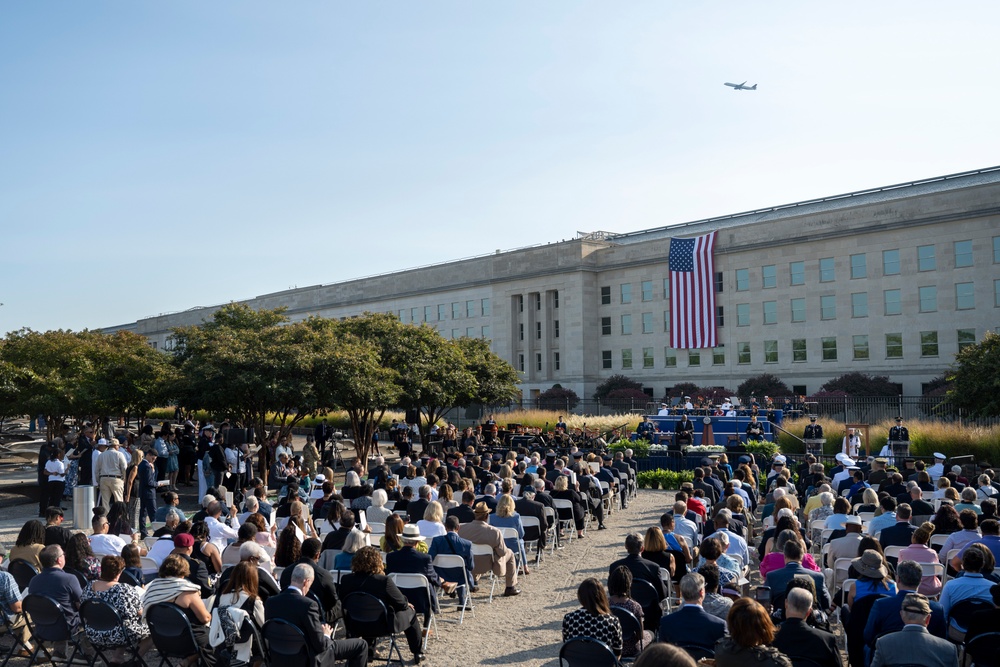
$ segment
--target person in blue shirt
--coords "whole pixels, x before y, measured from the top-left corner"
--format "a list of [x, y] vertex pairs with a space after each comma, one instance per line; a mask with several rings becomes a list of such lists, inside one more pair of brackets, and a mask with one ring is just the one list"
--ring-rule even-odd
[[961, 563], [963, 571], [963, 575], [948, 581], [942, 590], [940, 598], [940, 602], [946, 616], [957, 629], [964, 632], [966, 628], [959, 626], [951, 617], [951, 610], [959, 603], [967, 600], [974, 599], [992, 602], [992, 596], [990, 590], [994, 582], [985, 578], [982, 572], [986, 562], [986, 558], [983, 551], [984, 547], [980, 543], [975, 543], [966, 547]]
[[979, 524], [982, 537], [965, 545], [956, 557], [952, 559], [951, 564], [955, 570], [959, 570], [965, 553], [972, 544], [980, 544], [986, 547], [993, 554], [995, 562], [1000, 562], [1000, 522], [993, 519], [984, 519]]

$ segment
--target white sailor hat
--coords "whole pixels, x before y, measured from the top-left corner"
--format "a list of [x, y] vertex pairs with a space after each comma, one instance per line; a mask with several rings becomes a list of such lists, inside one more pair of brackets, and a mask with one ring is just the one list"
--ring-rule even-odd
[[849, 468], [853, 466], [856, 466], [856, 462], [848, 457], [845, 456], [841, 461], [845, 468]]
[[939, 452], [935, 452], [933, 455], [935, 459], [945, 460], [947, 458], [945, 454]]
[[787, 460], [785, 456], [783, 455], [778, 455], [774, 458], [773, 463], [776, 464], [785, 464]]
[[843, 463], [844, 459], [848, 456], [842, 452], [840, 452], [835, 455], [835, 459], [839, 462]]

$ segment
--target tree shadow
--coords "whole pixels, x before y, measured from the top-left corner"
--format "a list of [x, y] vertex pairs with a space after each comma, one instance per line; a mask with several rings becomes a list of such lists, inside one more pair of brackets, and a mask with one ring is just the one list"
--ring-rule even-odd
[[558, 654], [562, 642], [533, 647], [497, 657], [483, 659], [478, 663], [485, 665], [505, 665], [516, 664], [530, 660], [537, 660], [541, 658], [551, 658], [551, 661], [544, 663], [545, 667], [554, 667], [558, 666]]

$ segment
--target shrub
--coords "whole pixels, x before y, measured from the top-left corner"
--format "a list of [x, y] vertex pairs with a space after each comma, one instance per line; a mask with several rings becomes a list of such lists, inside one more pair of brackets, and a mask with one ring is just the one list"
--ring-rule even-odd
[[658, 488], [670, 490], [679, 490], [683, 482], [693, 482], [693, 471], [682, 471], [678, 472], [662, 469], [657, 469], [648, 471], [639, 472], [637, 476], [637, 485], [641, 488]]
[[576, 392], [568, 388], [564, 388], [559, 385], [556, 385], [551, 388], [539, 394], [537, 398], [537, 404], [540, 409], [569, 412], [579, 404], [580, 399]]
[[834, 392], [841, 391], [850, 396], [879, 396], [894, 397], [899, 395], [899, 388], [891, 382], [887, 376], [870, 376], [860, 372], [852, 372], [844, 374], [829, 381], [820, 388], [822, 392]]
[[649, 440], [643, 439], [639, 439], [635, 441], [620, 441], [612, 444], [609, 448], [612, 452], [622, 451], [623, 452], [627, 449], [632, 449], [634, 457], [639, 458], [643, 458], [648, 457], [651, 444]]
[[759, 441], [749, 441], [745, 443], [745, 447], [746, 451], [753, 454], [756, 461], [763, 461], [772, 459], [779, 452], [779, 447], [777, 443], [761, 440]]
[[684, 396], [689, 396], [693, 397], [698, 395], [700, 388], [696, 384], [688, 382], [683, 382], [675, 385], [666, 391], [665, 402], [669, 403], [671, 398], [680, 398]]
[[760, 375], [750, 377], [738, 386], [737, 391], [737, 395], [748, 399], [752, 396], [761, 397], [766, 396], [777, 397], [791, 396], [792, 392], [788, 386], [779, 378], [772, 374], [765, 373]]
[[621, 389], [632, 389], [641, 392], [642, 388], [641, 384], [621, 374], [615, 374], [610, 377], [598, 385], [593, 396], [596, 401], [602, 401], [613, 391]]
[[624, 388], [612, 391], [603, 399], [602, 404], [616, 410], [623, 412], [627, 412], [634, 409], [641, 409], [644, 413], [646, 407], [653, 399], [640, 390]]

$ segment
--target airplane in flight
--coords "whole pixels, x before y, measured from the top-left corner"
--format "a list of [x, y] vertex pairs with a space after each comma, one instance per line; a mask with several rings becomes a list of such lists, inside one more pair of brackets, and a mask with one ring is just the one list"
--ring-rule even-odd
[[735, 90], [757, 90], [757, 84], [750, 86], [746, 86], [746, 81], [739, 84], [727, 82], [723, 85], [731, 87]]

